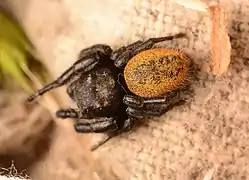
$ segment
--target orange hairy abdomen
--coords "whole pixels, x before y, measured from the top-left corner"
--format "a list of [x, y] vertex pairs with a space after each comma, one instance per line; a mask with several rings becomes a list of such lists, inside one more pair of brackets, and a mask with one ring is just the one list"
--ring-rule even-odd
[[124, 70], [124, 76], [128, 89], [133, 93], [139, 96], [148, 98], [161, 96], [165, 94], [170, 91], [174, 90], [180, 87], [187, 79], [189, 75], [190, 67], [190, 60], [182, 53], [176, 50], [163, 48], [157, 48], [144, 51], [138, 54], [131, 59], [127, 64]]

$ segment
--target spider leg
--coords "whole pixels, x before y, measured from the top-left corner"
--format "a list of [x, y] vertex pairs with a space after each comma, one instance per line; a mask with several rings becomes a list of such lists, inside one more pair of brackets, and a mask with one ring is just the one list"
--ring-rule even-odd
[[[116, 55], [112, 55], [110, 55], [115, 57], [115, 59], [112, 60], [116, 61], [114, 63], [116, 67], [121, 68], [133, 57], [139, 53], [146, 50], [150, 49], [157, 43], [162, 42], [168, 40], [172, 40], [176, 38], [180, 38], [186, 36], [182, 33], [180, 33], [172, 36], [168, 36], [155, 38], [151, 38], [141, 43], [142, 42], [133, 45], [131, 49], [125, 48], [124, 47], [122, 51], [120, 50], [116, 50], [118, 51], [111, 53]], [[115, 54], [119, 54], [120, 55], [117, 55]], [[129, 47], [128, 45], [127, 47]]]
[[66, 119], [66, 118], [83, 119], [91, 119], [95, 117], [96, 117], [96, 115], [94, 111], [89, 110], [85, 109], [87, 110], [81, 110], [70, 108], [66, 109], [61, 109], [57, 110], [56, 115], [59, 118]]
[[119, 48], [111, 54], [110, 59], [111, 57], [111, 60], [115, 61], [117, 58], [119, 56], [123, 53], [128, 50], [132, 50], [132, 49], [137, 47], [139, 45], [143, 43], [143, 41], [139, 40], [137, 41], [136, 41], [133, 43], [127, 46], [124, 46]]
[[122, 132], [126, 132], [131, 130], [133, 127], [137, 118], [131, 117], [129, 117], [129, 118], [125, 120], [124, 125], [120, 130], [118, 129], [107, 133], [107, 135], [97, 143], [95, 144], [91, 147], [91, 151], [94, 151], [95, 150], [105, 143], [112, 138], [122, 133]]
[[141, 97], [134, 95], [125, 95], [123, 99], [123, 103], [128, 106], [130, 107], [137, 108], [141, 108], [146, 104], [150, 104], [154, 103], [158, 104], [163, 103], [169, 103], [167, 102], [175, 98], [176, 99], [180, 99], [180, 93], [176, 91], [172, 91], [174, 92], [171, 92], [162, 97], [158, 98], [155, 98], [145, 99]]
[[160, 116], [169, 110], [170, 108], [168, 110], [168, 106], [166, 111], [166, 108], [162, 109], [155, 109], [157, 108], [148, 110], [141, 109], [137, 109], [130, 107], [128, 107], [126, 111], [129, 116], [139, 119], [141, 119], [145, 116]]
[[[98, 142], [91, 147], [91, 151], [93, 151], [95, 150], [112, 138], [116, 136], [120, 133], [116, 124], [114, 118], [100, 117], [99, 118], [87, 119], [86, 118], [86, 122], [82, 123], [75, 123], [74, 127], [76, 132], [81, 133], [106, 133], [106, 136]], [[109, 130], [111, 129], [112, 131]]]
[[[82, 51], [81, 56], [83, 57], [77, 61], [69, 68], [57, 79], [36, 92], [28, 98], [28, 101], [32, 101], [36, 98], [51, 90], [66, 84], [67, 83], [80, 73], [85, 73], [91, 70], [98, 65], [103, 57], [108, 56], [110, 55], [111, 51], [112, 51], [110, 47], [105, 45], [96, 45]], [[93, 51], [89, 50], [92, 49]]]
[[105, 137], [91, 147], [91, 151], [94, 151], [104, 144], [112, 138], [118, 135], [120, 133], [118, 131], [114, 131], [109, 133], [105, 136]]
[[167, 95], [168, 96], [158, 98], [144, 99], [140, 97], [133, 95], [125, 95], [123, 99], [124, 105], [125, 103], [128, 107], [126, 111], [128, 115], [131, 116], [138, 118], [143, 118], [143, 116], [160, 116], [162, 115], [175, 106], [180, 105], [185, 101], [182, 97], [181, 99], [180, 93], [176, 92], [172, 92]]
[[[78, 119], [75, 121], [77, 121], [74, 126], [76, 132], [81, 133], [106, 133], [106, 136], [98, 142], [91, 147], [91, 151], [95, 150], [105, 143], [110, 139], [115, 136], [119, 134], [117, 125], [116, 124], [114, 118], [100, 117], [96, 117], [93, 113], [89, 113], [89, 111], [83, 112], [76, 109], [61, 109], [56, 112], [56, 116], [65, 119], [65, 118], [69, 118]], [[84, 119], [81, 122], [80, 119]]]
[[90, 55], [88, 54], [93, 54], [97, 52], [100, 52], [104, 54], [108, 54], [108, 55], [112, 53], [112, 48], [111, 50], [110, 46], [103, 44], [95, 44], [95, 45], [88, 47], [80, 51], [79, 56], [78, 55], [79, 59], [80, 59], [84, 57]]
[[88, 124], [79, 122], [75, 123], [74, 127], [76, 132], [81, 133], [105, 133], [109, 131], [111, 129], [117, 129], [117, 126], [113, 118], [103, 117], [99, 117], [97, 118], [89, 119]]
[[127, 108], [127, 113], [130, 116], [134, 117], [138, 119], [142, 119], [144, 116], [148, 116], [159, 117], [161, 116], [174, 107], [178, 105], [181, 105], [184, 101], [182, 100], [177, 101], [179, 102], [164, 104], [154, 104], [149, 106], [144, 109], [137, 109], [130, 107]]
[[138, 109], [130, 107], [127, 107], [126, 111], [129, 117], [132, 117], [138, 119], [142, 119], [144, 117], [143, 110], [142, 109]]
[[127, 116], [129, 117], [125, 120], [122, 128], [121, 131], [125, 132], [129, 131], [134, 127], [135, 123], [138, 119], [138, 118], [130, 116], [130, 115]]

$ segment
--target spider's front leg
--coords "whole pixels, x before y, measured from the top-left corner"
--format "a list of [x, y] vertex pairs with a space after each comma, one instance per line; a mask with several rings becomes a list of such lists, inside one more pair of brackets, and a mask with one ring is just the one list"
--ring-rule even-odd
[[185, 34], [181, 33], [171, 36], [168, 36], [155, 38], [151, 38], [145, 41], [137, 41], [125, 47], [122, 47], [118, 49], [111, 54], [111, 58], [114, 62], [115, 66], [119, 68], [123, 68], [128, 62], [130, 59], [139, 53], [146, 50], [150, 49], [157, 43], [162, 42], [168, 40], [172, 40], [176, 38], [181, 38], [185, 36]]
[[85, 73], [91, 70], [99, 64], [104, 57], [109, 57], [112, 52], [112, 49], [107, 45], [101, 44], [97, 44], [85, 49], [80, 52], [79, 59], [58, 78], [54, 81], [36, 92], [28, 98], [28, 101], [32, 101], [36, 98], [53, 89], [61, 86], [66, 84], [66, 83], [70, 82], [70, 80], [74, 79], [74, 77], [80, 73]]
[[80, 122], [75, 123], [74, 127], [76, 132], [81, 133], [105, 133], [105, 137], [104, 137], [99, 141], [96, 143], [91, 147], [91, 151], [93, 151], [100, 147], [100, 146], [104, 144], [112, 138], [120, 134], [120, 132], [116, 123], [116, 119], [112, 117], [96, 117], [98, 118], [88, 119], [84, 119], [85, 122], [84, 123]]
[[103, 138], [98, 142], [91, 147], [91, 151], [93, 151], [95, 150], [112, 138], [119, 134], [117, 130], [118, 128], [116, 123], [115, 118], [109, 117], [111, 118], [105, 117], [95, 117], [97, 118], [89, 119], [84, 119], [85, 122], [79, 122], [75, 123], [74, 127], [76, 132], [81, 133], [106, 133], [106, 136]]
[[75, 119], [76, 123], [74, 124], [74, 128], [77, 133], [104, 133], [107, 135], [91, 147], [91, 151], [94, 151], [113, 137], [114, 137], [120, 133], [118, 127], [116, 123], [116, 118], [112, 117], [96, 117], [94, 112], [89, 110], [81, 111], [83, 110], [74, 109], [71, 108], [67, 109], [61, 109], [56, 112], [56, 116], [63, 119], [70, 118], [71, 118]]
[[57, 110], [56, 115], [58, 118], [67, 119], [65, 118], [81, 119], [90, 119], [95, 117], [95, 112], [87, 109], [83, 110], [76, 109], [70, 108], [66, 109], [61, 109]]
[[84, 122], [76, 122], [74, 128], [75, 126], [75, 131], [79, 133], [105, 133], [111, 130], [116, 130], [117, 128], [117, 126], [115, 122], [114, 118], [110, 117], [111, 118], [105, 117], [96, 117], [92, 119], [84, 119]]
[[[70, 108], [71, 109], [61, 109], [56, 112], [56, 116], [63, 119], [70, 118], [72, 118], [76, 120], [75, 127], [76, 132], [83, 133], [101, 133], [106, 132], [109, 130], [115, 130], [117, 129], [117, 125], [114, 117], [96, 117], [93, 111], [92, 112], [87, 110], [84, 111]], [[80, 123], [80, 119], [83, 119], [82, 123], [81, 121]]]

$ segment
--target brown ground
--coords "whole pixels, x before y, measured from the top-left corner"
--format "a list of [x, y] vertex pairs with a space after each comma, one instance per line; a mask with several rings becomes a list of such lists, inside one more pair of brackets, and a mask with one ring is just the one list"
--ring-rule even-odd
[[[30, 174], [33, 179], [111, 179], [137, 179], [145, 180], [172, 179], [209, 179], [208, 174], [214, 179], [249, 179], [249, 134], [248, 123], [249, 93], [247, 89], [249, 81], [249, 70], [248, 66], [249, 52], [248, 42], [249, 28], [249, 0], [227, 0], [231, 3], [229, 9], [229, 32], [232, 42], [232, 62], [226, 75], [222, 77], [213, 77], [208, 75], [202, 70], [198, 74], [199, 80], [194, 83], [195, 95], [186, 105], [175, 108], [161, 118], [149, 121], [149, 127], [143, 127], [132, 133], [112, 140], [101, 149], [91, 155], [86, 149], [89, 145], [89, 136], [75, 135], [68, 121], [56, 121], [56, 129], [52, 137], [52, 142], [47, 153], [43, 156], [42, 160], [33, 165]], [[80, 49], [95, 43], [106, 43], [115, 47], [130, 43], [139, 38], [145, 38], [173, 34], [177, 32], [187, 32], [188, 39], [165, 43], [169, 47], [175, 47], [183, 49], [198, 64], [203, 68], [209, 57], [209, 41], [210, 23], [208, 15], [184, 8], [173, 2], [168, 0], [163, 1], [159, 0], [128, 0], [123, 2], [116, 0], [86, 0], [82, 1], [56, 0], [52, 1], [48, 0], [39, 1], [31, 0], [22, 1], [16, 0], [6, 0], [22, 23], [31, 38], [44, 58], [45, 62], [56, 77], [74, 61]], [[68, 102], [64, 101], [64, 106], [68, 106]], [[31, 131], [24, 131], [29, 136]], [[62, 91], [62, 97], [66, 93]], [[30, 128], [32, 133], [34, 128]]]

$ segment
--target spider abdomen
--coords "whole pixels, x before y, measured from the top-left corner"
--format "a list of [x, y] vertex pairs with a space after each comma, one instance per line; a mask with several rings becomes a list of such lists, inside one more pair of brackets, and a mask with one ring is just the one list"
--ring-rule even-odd
[[163, 48], [159, 48], [155, 49], [152, 49], [144, 51], [138, 54], [131, 59], [127, 64], [124, 70], [124, 76], [127, 86], [130, 91], [139, 96], [148, 98], [153, 97], [157, 97], [163, 95], [169, 91], [175, 90], [182, 86], [182, 85], [187, 79], [189, 75], [190, 69], [190, 60], [182, 53], [176, 50]]

